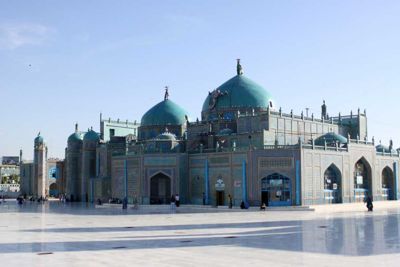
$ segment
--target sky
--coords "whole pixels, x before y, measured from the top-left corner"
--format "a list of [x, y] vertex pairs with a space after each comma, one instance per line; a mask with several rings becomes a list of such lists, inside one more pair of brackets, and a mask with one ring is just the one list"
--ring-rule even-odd
[[349, 114], [351, 110], [367, 110], [369, 137], [388, 145], [392, 137], [395, 147], [400, 147], [399, 105], [400, 93], [400, 1], [353, 1], [307, 0], [245, 1], [241, 0], [195, 1], [147, 1], [114, 1], [88, 0], [84, 1], [0, 0], [0, 156], [17, 155], [22, 148], [26, 159], [33, 159], [33, 140], [40, 131], [49, 148], [49, 157], [63, 158], [68, 136], [74, 132], [74, 123], [78, 123], [81, 131], [92, 127], [99, 132], [99, 113], [105, 118], [139, 121], [145, 112], [164, 98], [164, 86], [169, 86], [170, 99], [187, 110], [190, 118], [200, 117], [201, 107], [208, 93], [236, 74], [236, 59], [240, 58], [246, 76], [261, 85], [272, 94], [276, 106], [289, 113], [292, 108], [296, 115], [307, 109], [319, 116], [322, 101], [326, 100], [330, 116]]

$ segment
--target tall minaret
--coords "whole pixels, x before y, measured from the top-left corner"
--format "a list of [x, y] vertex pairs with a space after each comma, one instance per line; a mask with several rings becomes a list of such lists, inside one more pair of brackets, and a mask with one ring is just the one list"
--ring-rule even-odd
[[45, 197], [46, 195], [46, 185], [47, 187], [46, 176], [47, 176], [46, 167], [47, 159], [46, 161], [47, 153], [47, 148], [43, 138], [39, 132], [38, 136], [34, 140], [34, 163], [33, 174], [34, 184], [33, 193], [38, 197], [42, 196]]

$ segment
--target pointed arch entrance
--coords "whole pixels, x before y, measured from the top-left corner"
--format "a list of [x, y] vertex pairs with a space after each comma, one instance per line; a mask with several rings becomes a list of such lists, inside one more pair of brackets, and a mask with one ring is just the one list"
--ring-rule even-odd
[[150, 180], [150, 204], [168, 204], [170, 203], [171, 193], [171, 178], [163, 173], [160, 172], [153, 176]]
[[354, 198], [355, 202], [363, 202], [367, 195], [371, 195], [372, 197], [372, 174], [370, 165], [364, 157], [359, 160], [356, 163], [354, 167]]
[[53, 197], [58, 197], [59, 193], [58, 186], [56, 183], [52, 183], [51, 185], [50, 183], [49, 190], [49, 195]]
[[338, 203], [342, 203], [342, 186], [341, 181], [342, 179], [340, 170], [333, 164], [332, 164], [325, 170], [324, 175], [324, 199], [325, 203], [329, 204]]
[[382, 171], [381, 177], [382, 179], [382, 199], [385, 200], [394, 200], [394, 175], [392, 170], [387, 165]]
[[279, 173], [275, 173], [261, 179], [261, 198], [262, 203], [264, 203], [268, 206], [291, 206], [291, 179]]

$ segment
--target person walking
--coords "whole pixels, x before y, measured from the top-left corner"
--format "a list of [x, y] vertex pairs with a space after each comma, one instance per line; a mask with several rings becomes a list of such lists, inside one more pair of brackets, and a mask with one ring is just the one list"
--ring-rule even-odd
[[372, 199], [370, 195], [368, 195], [365, 201], [366, 202], [366, 206], [368, 210], [369, 211], [373, 212], [371, 211], [373, 211], [373, 206]]
[[202, 198], [203, 202], [203, 205], [206, 205], [206, 196], [204, 192], [202, 194], [203, 200]]
[[125, 210], [127, 209], [128, 203], [127, 197], [124, 197], [123, 201], [122, 202], [122, 209]]
[[229, 209], [232, 209], [233, 205], [232, 200], [232, 198], [230, 194], [228, 195], [229, 205]]

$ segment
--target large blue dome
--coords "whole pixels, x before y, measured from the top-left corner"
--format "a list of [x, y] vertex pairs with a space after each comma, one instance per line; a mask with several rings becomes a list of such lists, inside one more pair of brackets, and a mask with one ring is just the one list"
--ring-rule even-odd
[[211, 109], [221, 109], [244, 108], [262, 108], [267, 109], [273, 102], [271, 94], [264, 89], [264, 88], [253, 81], [246, 77], [241, 74], [238, 74], [220, 86], [214, 91], [210, 93], [205, 100], [203, 104], [202, 111], [205, 112], [209, 111]]
[[169, 99], [165, 99], [153, 107], [144, 114], [141, 120], [141, 126], [166, 125], [180, 125], [184, 124], [186, 120], [184, 115], [188, 115], [186, 111], [178, 105]]

